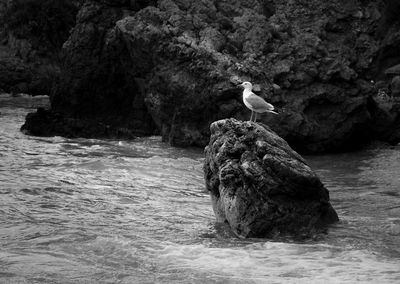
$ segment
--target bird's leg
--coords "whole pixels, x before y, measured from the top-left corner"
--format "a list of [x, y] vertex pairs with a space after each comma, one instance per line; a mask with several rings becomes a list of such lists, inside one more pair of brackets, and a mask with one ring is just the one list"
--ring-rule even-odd
[[251, 111], [251, 115], [250, 120], [251, 122], [253, 118], [253, 111]]
[[256, 122], [257, 117], [257, 113], [255, 111], [254, 113], [255, 117], [254, 118], [254, 122]]

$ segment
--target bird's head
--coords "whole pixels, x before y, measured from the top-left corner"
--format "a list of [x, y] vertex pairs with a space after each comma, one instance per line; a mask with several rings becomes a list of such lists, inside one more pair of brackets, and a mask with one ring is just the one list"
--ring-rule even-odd
[[253, 86], [252, 85], [250, 82], [246, 81], [247, 82], [243, 82], [243, 83], [239, 85], [241, 86], [245, 89], [247, 89], [251, 91]]

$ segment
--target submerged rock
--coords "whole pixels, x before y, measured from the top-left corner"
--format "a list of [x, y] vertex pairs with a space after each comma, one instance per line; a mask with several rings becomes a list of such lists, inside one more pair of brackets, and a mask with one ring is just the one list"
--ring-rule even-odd
[[66, 117], [59, 113], [40, 107], [35, 113], [28, 113], [25, 124], [21, 127], [21, 131], [27, 134], [47, 137], [56, 135], [71, 138], [81, 137], [86, 138], [95, 138], [134, 139], [136, 135], [132, 130], [114, 125], [101, 122], [94, 119], [82, 119], [70, 117]]
[[218, 221], [228, 223], [235, 234], [241, 237], [272, 237], [278, 235], [308, 236], [327, 225], [338, 221], [338, 216], [329, 202], [329, 193], [315, 173], [311, 169], [300, 155], [290, 148], [286, 141], [281, 138], [267, 127], [251, 122], [243, 122], [233, 119], [227, 119], [214, 122], [211, 126], [211, 139], [205, 150], [206, 157], [204, 167], [206, 186], [210, 192], [213, 208]]

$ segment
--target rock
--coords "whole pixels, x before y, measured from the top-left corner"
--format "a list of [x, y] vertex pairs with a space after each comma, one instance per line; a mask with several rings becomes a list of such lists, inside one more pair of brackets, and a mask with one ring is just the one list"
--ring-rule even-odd
[[243, 122], [233, 119], [224, 119], [211, 124], [211, 139], [205, 150], [204, 170], [206, 186], [210, 193], [213, 207], [218, 222], [227, 222], [236, 235], [242, 237], [273, 237], [278, 235], [309, 236], [320, 230], [327, 225], [338, 221], [338, 216], [329, 202], [329, 193], [315, 173], [310, 168], [302, 157], [290, 148], [286, 142], [267, 127], [251, 122]]
[[[160, 130], [164, 140], [176, 146], [203, 146], [207, 143], [209, 135], [208, 127], [211, 122], [222, 118], [231, 117], [242, 119], [248, 116], [247, 110], [241, 103], [240, 90], [233, 91], [234, 83], [242, 81], [251, 81], [262, 90], [267, 90], [265, 97], [274, 104], [284, 108], [285, 112], [277, 118], [265, 115], [260, 118], [298, 150], [307, 153], [350, 150], [361, 146], [372, 138], [370, 123], [372, 118], [367, 101], [373, 94], [373, 86], [364, 78], [359, 77], [369, 68], [362, 62], [357, 62], [358, 58], [371, 57], [376, 48], [373, 38], [365, 33], [359, 35], [355, 31], [361, 29], [366, 31], [371, 25], [369, 18], [353, 18], [354, 11], [359, 11], [351, 5], [342, 7], [338, 1], [324, 3], [315, 0], [305, 6], [300, 3], [290, 5], [283, 1], [275, 1], [273, 8], [267, 9], [269, 18], [262, 14], [265, 8], [257, 1], [215, 2], [209, 1], [198, 2], [165, 0], [154, 7], [148, 7], [131, 16], [123, 19], [117, 23], [117, 28], [130, 50], [131, 61], [137, 64], [131, 71], [147, 83], [144, 93], [145, 102], [151, 116]], [[340, 32], [325, 31], [327, 20], [335, 21], [335, 25], [340, 26]], [[323, 11], [332, 8], [336, 11], [329, 19], [318, 20]], [[357, 55], [353, 49], [350, 38], [359, 38]], [[223, 23], [214, 19], [224, 19]]]
[[391, 82], [391, 86], [390, 84], [391, 87], [392, 95], [396, 97], [399, 97], [400, 95], [400, 76], [398, 75], [394, 77], [393, 78]]
[[390, 76], [391, 75], [400, 75], [400, 64], [398, 64], [389, 68], [384, 71], [385, 74]]
[[[75, 25], [59, 54], [62, 64], [49, 74], [57, 74], [55, 84], [45, 84], [46, 80], [35, 80], [38, 90], [47, 85], [51, 96], [51, 110], [67, 118], [94, 119], [107, 124], [125, 128], [142, 135], [161, 134], [164, 141], [177, 146], [205, 146], [209, 139], [209, 125], [213, 121], [229, 117], [244, 119], [249, 115], [241, 100], [241, 90], [234, 88], [238, 82], [250, 81], [262, 91], [266, 99], [283, 110], [280, 116], [262, 115], [260, 121], [266, 123], [295, 149], [307, 153], [343, 151], [357, 149], [372, 139], [385, 139], [385, 135], [371, 123], [381, 117], [374, 117], [377, 105], [369, 103], [376, 90], [371, 82], [384, 75], [384, 70], [399, 62], [398, 45], [400, 35], [394, 20], [386, 21], [392, 25], [383, 39], [375, 39], [374, 34], [384, 0], [368, 1], [352, 1], [345, 5], [340, 1], [278, 1], [240, 0], [236, 1], [142, 0], [138, 1], [82, 0], [76, 6], [80, 8]], [[20, 53], [29, 54], [29, 45], [21, 44]], [[391, 129], [394, 125], [389, 125], [384, 129]]]
[[17, 80], [15, 85], [11, 85], [13, 76], [9, 77], [1, 74], [0, 81], [7, 81], [8, 89], [12, 92], [21, 92], [28, 93], [32, 95], [49, 95], [52, 91], [59, 78], [60, 71], [59, 52], [62, 45], [68, 37], [70, 29], [75, 25], [75, 17], [80, 0], [75, 1], [61, 0], [49, 0], [45, 1], [35, 0], [28, 0], [24, 1], [16, 0], [9, 0], [0, 2], [0, 62], [10, 62], [17, 63], [19, 67], [27, 70], [28, 75], [21, 77]]
[[27, 115], [25, 124], [21, 127], [21, 131], [26, 134], [45, 137], [54, 135], [72, 138], [80, 137], [87, 138], [93, 138], [134, 139], [136, 135], [132, 130], [114, 125], [108, 124], [92, 119], [82, 119], [69, 117], [65, 117], [63, 114], [48, 110], [44, 108], [38, 108], [36, 113], [30, 113]]
[[32, 73], [30, 68], [22, 60], [15, 57], [9, 56], [0, 56], [0, 87], [4, 92], [11, 93], [22, 93], [22, 92], [26, 93], [28, 89], [27, 84], [32, 81]]
[[397, 0], [387, 0], [383, 2], [385, 3], [384, 8], [381, 12], [382, 15], [378, 24], [378, 26], [375, 33], [377, 38], [381, 38], [385, 36], [390, 35], [392, 33], [391, 28], [396, 27], [396, 29], [398, 29], [394, 24], [398, 23], [399, 22], [399, 18], [398, 16], [400, 12], [400, 2]]
[[[62, 53], [63, 67], [60, 73], [60, 79], [51, 96], [51, 110], [54, 115], [40, 116], [41, 120], [34, 119], [34, 115], [27, 117], [27, 122], [23, 129], [31, 130], [28, 133], [36, 133], [38, 128], [34, 124], [37, 120], [42, 126], [45, 119], [49, 118], [47, 125], [59, 135], [59, 128], [58, 120], [54, 120], [53, 116], [62, 116], [67, 121], [81, 121], [81, 127], [66, 128], [62, 127], [64, 135], [71, 137], [82, 136], [93, 136], [99, 129], [99, 137], [104, 137], [105, 133], [119, 132], [119, 129], [127, 129], [130, 134], [126, 136], [131, 138], [133, 132], [135, 136], [152, 135], [158, 132], [145, 106], [142, 94], [143, 84], [142, 80], [132, 75], [131, 69], [135, 66], [135, 62], [131, 62], [128, 57], [129, 52], [121, 41], [115, 28], [115, 23], [125, 15], [125, 10], [129, 5], [128, 1], [85, 1], [77, 15], [76, 26], [72, 29], [69, 39], [63, 44]], [[100, 129], [94, 121], [116, 128], [105, 131]], [[55, 123], [54, 127], [50, 126]]]

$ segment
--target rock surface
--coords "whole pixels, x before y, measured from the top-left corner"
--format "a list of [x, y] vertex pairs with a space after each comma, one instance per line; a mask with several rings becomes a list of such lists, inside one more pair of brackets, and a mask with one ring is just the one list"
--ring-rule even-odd
[[209, 145], [205, 148], [205, 157], [204, 170], [206, 186], [210, 193], [215, 214], [219, 222], [227, 222], [235, 234], [241, 237], [273, 237], [281, 235], [304, 236], [309, 236], [325, 226], [338, 221], [338, 216], [329, 202], [329, 193], [316, 175], [305, 162], [303, 158], [290, 148], [286, 142], [276, 134], [267, 128], [252, 122], [243, 122], [233, 119], [226, 119], [214, 122], [211, 126], [211, 136]]
[[265, 115], [260, 118], [297, 150], [303, 152], [343, 151], [357, 148], [372, 139], [386, 139], [388, 132], [397, 132], [393, 137], [400, 137], [396, 124], [399, 120], [399, 108], [393, 106], [385, 116], [373, 98], [378, 92], [374, 80], [388, 86], [392, 79], [385, 76], [385, 70], [399, 63], [399, 21], [389, 13], [397, 8], [395, 1], [374, 0], [368, 1], [294, 1], [276, 0], [194, 1], [184, 0], [136, 1], [101, 1], [85, 0], [80, 6], [75, 25], [61, 52], [62, 64], [60, 82], [51, 94], [52, 111], [67, 117], [98, 120], [113, 127], [123, 127], [143, 135], [159, 132], [165, 141], [178, 146], [205, 146], [209, 138], [209, 124], [215, 120], [231, 117], [248, 119], [249, 113], [242, 103], [237, 83], [246, 80], [259, 85], [260, 95], [283, 110], [280, 116]]
[[69, 36], [69, 29], [75, 25], [75, 16], [78, 10], [80, 0], [75, 1], [63, 0], [0, 0], [0, 87], [4, 92], [15, 93], [28, 93], [32, 95], [49, 95], [58, 81], [60, 72], [60, 68], [59, 53], [63, 44]]
[[0, 49], [0, 53], [4, 56], [0, 56], [0, 92], [15, 93], [25, 93], [29, 92], [29, 84], [32, 80], [32, 74], [31, 70], [27, 64], [26, 64], [20, 59], [9, 54], [8, 50]]
[[278, 1], [219, 1], [217, 5], [212, 1], [199, 2], [163, 0], [155, 7], [148, 7], [118, 22], [117, 26], [129, 48], [132, 60], [140, 63], [137, 72], [146, 82], [145, 99], [149, 111], [166, 141], [178, 145], [201, 145], [207, 141], [209, 123], [220, 118], [233, 117], [241, 119], [248, 115], [240, 100], [240, 91], [233, 88], [232, 77], [241, 81], [248, 80], [258, 83], [268, 100], [284, 109], [279, 117], [265, 115], [261, 119], [299, 151], [306, 152], [315, 152], [349, 150], [358, 147], [373, 137], [374, 131], [371, 127], [373, 109], [376, 105], [367, 104], [374, 92], [374, 87], [366, 73], [379, 50], [379, 41], [374, 40], [374, 27], [379, 21], [379, 3], [373, 2], [368, 4], [351, 1], [345, 5], [342, 1], [323, 2], [319, 1], [298, 2]]
[[[51, 97], [51, 112], [44, 115], [37, 113], [28, 116], [26, 124], [21, 128], [28, 133], [36, 135], [49, 135], [54, 134], [72, 137], [96, 137], [105, 137], [108, 132], [111, 137], [130, 137], [134, 135], [152, 135], [157, 131], [153, 122], [145, 107], [140, 91], [140, 81], [136, 80], [128, 71], [134, 63], [129, 60], [127, 49], [117, 36], [115, 28], [115, 22], [128, 12], [129, 1], [85, 1], [77, 15], [75, 27], [71, 31], [70, 37], [63, 45], [62, 53], [63, 67], [60, 77], [60, 81]], [[61, 120], [67, 127], [60, 125]], [[47, 131], [39, 130], [46, 127]], [[35, 126], [38, 122], [41, 126]], [[67, 129], [71, 129], [70, 134]]]
[[27, 115], [26, 123], [20, 128], [24, 133], [39, 136], [52, 136], [56, 135], [71, 138], [81, 137], [88, 138], [134, 139], [136, 137], [136, 133], [130, 129], [121, 127], [120, 125], [114, 125], [104, 123], [95, 119], [82, 119], [64, 116], [60, 113], [53, 112], [41, 107], [35, 113], [31, 113]]

